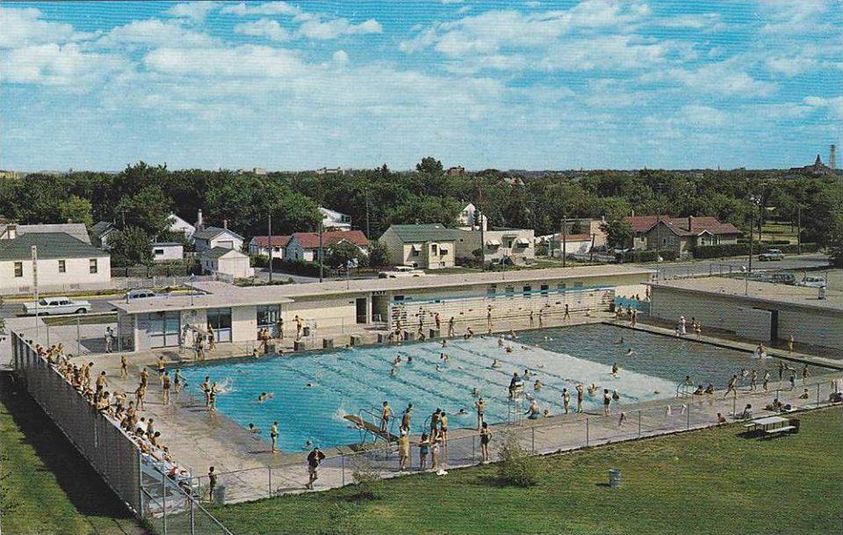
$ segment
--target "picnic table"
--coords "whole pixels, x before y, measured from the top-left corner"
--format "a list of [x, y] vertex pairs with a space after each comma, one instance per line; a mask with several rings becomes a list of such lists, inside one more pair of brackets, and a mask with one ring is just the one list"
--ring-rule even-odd
[[777, 416], [771, 416], [754, 420], [751, 422], [744, 425], [747, 430], [751, 432], [760, 431], [770, 435], [782, 433], [795, 430], [795, 426], [790, 425], [790, 419]]

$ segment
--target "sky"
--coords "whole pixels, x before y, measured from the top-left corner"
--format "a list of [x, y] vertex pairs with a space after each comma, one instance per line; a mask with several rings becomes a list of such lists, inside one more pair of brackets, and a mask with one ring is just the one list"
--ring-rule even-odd
[[330, 2], [0, 2], [0, 168], [20, 170], [118, 170], [138, 160], [179, 168], [299, 170], [323, 167], [370, 168], [386, 163], [393, 169], [409, 169], [424, 156], [433, 155], [447, 166], [462, 165], [469, 169], [779, 168], [810, 164], [819, 152], [826, 161], [830, 143], [843, 144], [843, 4], [842, 0], [570, 1], [441, 0], [380, 2], [347, 0]]

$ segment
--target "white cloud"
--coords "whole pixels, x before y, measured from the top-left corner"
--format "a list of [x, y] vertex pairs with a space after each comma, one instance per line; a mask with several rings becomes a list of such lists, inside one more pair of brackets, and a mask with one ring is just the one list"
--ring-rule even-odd
[[560, 70], [575, 71], [602, 70], [637, 70], [667, 63], [676, 54], [688, 55], [691, 50], [681, 48], [676, 42], [647, 40], [632, 35], [611, 35], [573, 41], [551, 47], [538, 64], [543, 69], [550, 71]]
[[88, 38], [93, 35], [75, 31], [73, 25], [42, 20], [42, 12], [36, 8], [11, 8], [0, 6], [0, 49], [16, 48], [49, 43], [63, 43]]
[[702, 14], [689, 14], [663, 18], [654, 21], [655, 26], [670, 28], [679, 28], [712, 32], [724, 30], [728, 26], [723, 22], [719, 13], [706, 13]]
[[343, 65], [348, 63], [349, 57], [347, 53], [343, 50], [337, 50], [332, 56], [332, 58], [335, 63]]
[[685, 120], [693, 126], [705, 128], [718, 127], [728, 124], [729, 115], [721, 110], [709, 106], [692, 104], [684, 106], [680, 111]]
[[334, 39], [340, 36], [345, 35], [382, 33], [382, 26], [374, 19], [369, 19], [359, 24], [352, 24], [348, 19], [340, 18], [323, 20], [317, 16], [311, 18], [303, 23], [298, 30], [301, 35], [307, 38], [322, 40]]
[[761, 0], [758, 4], [758, 13], [762, 19], [767, 21], [762, 28], [762, 32], [766, 33], [787, 34], [800, 34], [826, 31], [830, 29], [823, 19], [828, 10], [828, 5], [832, 3], [824, 0]]
[[166, 74], [187, 76], [191, 75], [207, 77], [217, 76], [222, 77], [268, 77], [272, 78], [289, 76], [302, 70], [303, 65], [296, 53], [289, 50], [262, 46], [243, 45], [233, 48], [161, 48], [150, 51], [144, 58], [144, 64], [151, 70]]
[[180, 18], [187, 18], [195, 22], [199, 23], [203, 22], [209, 13], [219, 7], [219, 2], [211, 1], [193, 1], [179, 3], [173, 6], [164, 13], [170, 16]]
[[123, 59], [114, 55], [90, 53], [82, 51], [76, 42], [63, 45], [52, 43], [19, 48], [5, 52], [0, 57], [0, 73], [5, 82], [66, 86], [82, 90], [95, 83], [101, 82], [110, 75], [128, 68], [128, 63]]
[[829, 110], [829, 112], [834, 114], [839, 119], [843, 120], [843, 96], [840, 96], [828, 98], [815, 96], [809, 96], [804, 98], [803, 102], [807, 105], [816, 108], [824, 108]]
[[742, 64], [737, 58], [731, 58], [721, 62], [708, 64], [692, 69], [677, 68], [651, 73], [641, 77], [640, 81], [644, 82], [663, 81], [675, 81], [694, 91], [702, 93], [730, 95], [741, 97], [753, 97], [768, 96], [777, 90], [778, 85], [774, 82], [758, 80], [749, 75], [745, 70], [746, 65]]
[[266, 38], [275, 41], [285, 41], [292, 38], [292, 34], [275, 20], [263, 18], [256, 21], [252, 21], [238, 24], [234, 26], [235, 33], [246, 35]]
[[155, 19], [146, 19], [148, 20], [133, 21], [125, 25], [116, 27], [102, 37], [97, 42], [100, 46], [117, 48], [126, 45], [160, 46], [203, 47], [212, 46], [218, 41], [207, 34], [185, 28], [174, 22], [168, 22]]
[[277, 1], [258, 4], [242, 2], [234, 5], [228, 4], [220, 10], [220, 13], [227, 14], [232, 14], [240, 16], [250, 16], [287, 15], [292, 16], [300, 14], [302, 12], [298, 7], [283, 1]]

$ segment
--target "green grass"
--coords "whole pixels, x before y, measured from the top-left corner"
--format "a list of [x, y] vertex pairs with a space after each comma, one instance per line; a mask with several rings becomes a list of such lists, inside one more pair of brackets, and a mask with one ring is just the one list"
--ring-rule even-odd
[[123, 533], [136, 534], [144, 532], [128, 511], [28, 395], [12, 386], [7, 375], [0, 377], [0, 515], [3, 533], [16, 534], [48, 534], [77, 535]]
[[[418, 475], [383, 482], [381, 498], [357, 503], [350, 488], [215, 508], [213, 512], [235, 534], [382, 533], [396, 534], [483, 533], [674, 534], [840, 534], [843, 488], [843, 409], [837, 408], [802, 414], [802, 432], [766, 441], [738, 437], [743, 428], [736, 425], [546, 457], [539, 486], [525, 489], [500, 485], [493, 465], [452, 471], [448, 476]], [[610, 466], [622, 470], [622, 487], [614, 490], [606, 485]]]
[[116, 322], [118, 316], [113, 312], [105, 312], [101, 313], [94, 313], [76, 317], [48, 316], [41, 316], [42, 321], [47, 325], [52, 326], [61, 326], [76, 325], [78, 320], [78, 325], [107, 324]]

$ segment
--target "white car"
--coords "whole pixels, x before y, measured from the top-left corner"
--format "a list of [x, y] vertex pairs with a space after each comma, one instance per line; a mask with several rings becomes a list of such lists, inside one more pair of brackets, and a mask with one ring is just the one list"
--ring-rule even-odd
[[805, 275], [800, 283], [799, 281], [799, 286], [815, 288], [822, 288], [826, 287], [827, 283], [824, 277], [817, 276], [813, 276]]
[[391, 278], [414, 277], [425, 276], [425, 271], [417, 269], [410, 266], [396, 266], [393, 270], [380, 272], [378, 275], [379, 278]]
[[134, 289], [127, 292], [124, 297], [127, 301], [139, 299], [143, 299], [147, 298], [156, 297], [155, 291], [148, 289]]
[[28, 315], [35, 315], [36, 311], [40, 315], [77, 314], [90, 312], [91, 308], [90, 301], [82, 300], [76, 301], [72, 300], [67, 297], [51, 297], [49, 298], [42, 298], [37, 301], [39, 302], [23, 303], [23, 314]]

